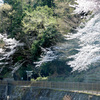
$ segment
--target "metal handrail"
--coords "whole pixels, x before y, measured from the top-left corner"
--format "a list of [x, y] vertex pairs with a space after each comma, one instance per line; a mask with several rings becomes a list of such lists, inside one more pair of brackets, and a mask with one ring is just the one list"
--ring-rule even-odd
[[96, 93], [100, 93], [100, 83], [88, 83], [74, 82], [57, 82], [43, 81], [32, 81], [34, 82], [30, 81], [0, 81], [0, 85], [11, 85], [20, 86], [25, 87], [23, 86], [30, 87], [37, 87], [42, 88], [57, 89], [61, 89], [71, 91], [86, 91], [89, 92], [87, 91], [91, 92], [89, 91], [94, 92], [95, 90]]

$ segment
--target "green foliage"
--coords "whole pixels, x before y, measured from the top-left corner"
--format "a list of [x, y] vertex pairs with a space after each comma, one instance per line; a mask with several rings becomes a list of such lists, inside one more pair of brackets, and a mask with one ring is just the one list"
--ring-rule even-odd
[[38, 41], [34, 41], [33, 45], [32, 43], [31, 51], [33, 60], [38, 60], [36, 59], [40, 56], [41, 52], [39, 41], [37, 40]]
[[[9, 24], [10, 23], [8, 28], [7, 29], [8, 34], [9, 33], [11, 37], [19, 38], [19, 36], [22, 32], [22, 27], [21, 22], [23, 18], [24, 14], [22, 8], [22, 1], [20, 0], [8, 0], [10, 1], [6, 0], [8, 1], [5, 0], [5, 2], [9, 3], [9, 4], [12, 8], [9, 13], [6, 13], [6, 18], [10, 19], [9, 20]], [[4, 19], [3, 21], [5, 22]]]
[[38, 34], [37, 40], [33, 41], [33, 42], [32, 46], [31, 51], [35, 58], [37, 57], [38, 58], [42, 51], [41, 52], [41, 47], [46, 48], [44, 47], [48, 47], [55, 44], [59, 39], [60, 41], [59, 37], [57, 40], [57, 38], [59, 35], [57, 30], [55, 30], [57, 29], [52, 26], [49, 26], [51, 27], [47, 27], [49, 28], [43, 32], [44, 33]]
[[22, 66], [15, 74], [14, 77], [16, 79], [21, 79], [23, 77], [24, 80], [27, 80], [26, 69], [27, 68]]
[[[73, 28], [77, 27], [79, 20], [79, 16], [73, 15], [72, 13], [74, 9], [73, 7], [69, 7], [69, 4], [75, 4], [74, 0], [3, 0], [8, 3], [6, 4], [4, 4], [0, 9], [0, 17], [1, 15], [0, 22], [0, 32], [5, 32], [5, 31], [10, 34], [8, 35], [11, 37], [13, 37], [22, 42], [24, 42], [25, 46], [17, 51], [17, 54], [13, 55], [13, 63], [17, 63], [16, 62], [21, 60], [25, 60], [25, 64], [16, 72], [16, 77], [18, 77], [18, 79], [21, 79], [21, 77], [25, 77], [23, 78], [26, 79], [26, 70], [31, 70], [35, 73], [33, 73], [33, 78], [36, 78], [40, 76], [47, 76], [55, 74], [63, 74], [67, 75], [71, 72], [71, 68], [67, 65], [65, 65], [65, 61], [57, 61], [49, 62], [44, 64], [38, 69], [34, 68], [33, 61], [39, 60], [38, 59], [39, 57], [42, 52], [41, 47], [44, 48], [49, 47], [55, 44], [62, 38], [60, 33], [65, 33], [72, 32], [73, 30]], [[2, 43], [0, 45], [1, 46], [3, 47], [5, 45], [1, 45]], [[7, 71], [3, 73], [5, 73], [8, 71], [6, 70], [4, 71]]]
[[46, 30], [43, 30], [45, 31], [40, 34], [38, 34], [37, 40], [33, 41], [33, 42], [32, 46], [31, 51], [35, 58], [36, 56], [38, 58], [40, 54], [42, 51], [41, 52], [41, 47], [45, 48], [53, 45], [57, 43], [56, 42], [60, 40], [60, 39], [56, 37], [60, 37], [59, 36], [57, 29], [53, 26], [49, 26]]
[[76, 4], [75, 1], [76, 0], [57, 0], [55, 1], [56, 7], [54, 10], [54, 11], [58, 18], [57, 21], [58, 19], [59, 28], [57, 29], [61, 32], [59, 33], [66, 34], [70, 32], [73, 32], [77, 26], [78, 26], [81, 21], [79, 20], [81, 20], [79, 16], [77, 14], [73, 14], [73, 11], [76, 9], [74, 7], [70, 7], [70, 5], [72, 5]]
[[10, 26], [9, 25], [11, 24], [10, 19], [10, 14], [12, 13], [10, 13], [12, 10], [12, 6], [8, 5], [9, 4], [5, 4], [1, 6], [0, 9], [0, 31], [2, 34], [5, 30], [6, 32]]
[[[73, 69], [69, 67], [71, 66], [66, 65], [66, 61], [62, 61], [64, 60], [60, 61], [62, 60], [56, 60], [51, 62], [45, 63], [41, 66], [41, 73], [40, 71], [42, 77], [43, 76], [49, 76], [55, 74], [55, 73], [59, 75], [68, 75], [72, 70]], [[62, 65], [63, 65], [63, 66], [62, 67]]]
[[[56, 38], [58, 34], [57, 28], [56, 30], [57, 24], [57, 22], [55, 16], [52, 14], [54, 13], [52, 9], [47, 6], [41, 7], [40, 6], [38, 7], [34, 10], [32, 12], [26, 11], [25, 12], [25, 17], [24, 17], [22, 22], [23, 24], [23, 32], [27, 35], [32, 37], [33, 35], [33, 39], [32, 44], [30, 49], [33, 56], [33, 57], [31, 58], [36, 59], [40, 56], [41, 52], [41, 48], [39, 47], [48, 47], [54, 44], [55, 42], [56, 44], [56, 40], [55, 36]], [[34, 39], [35, 37], [35, 41]]]
[[9, 73], [11, 70], [7, 67], [6, 66], [0, 74], [0, 76], [7, 77], [8, 77]]
[[23, 57], [22, 56], [18, 56], [17, 59], [17, 61], [19, 61], [23, 59]]
[[[47, 30], [45, 30], [43, 35], [41, 35], [43, 36], [38, 38], [40, 39], [41, 37], [40, 44], [43, 48], [44, 47], [48, 47], [56, 43], [57, 42], [57, 38], [59, 34], [58, 33], [57, 28], [56, 30], [55, 26], [48, 26]], [[58, 40], [59, 40], [59, 39], [58, 38]]]
[[57, 24], [56, 23], [56, 20], [53, 15], [53, 10], [52, 9], [47, 7], [48, 6], [43, 6], [45, 7], [37, 7], [36, 10], [35, 10], [32, 12], [25, 11], [26, 15], [23, 20], [22, 23], [23, 21], [23, 31], [27, 34], [31, 34], [32, 33], [37, 34], [35, 33], [33, 32], [36, 31], [37, 31], [41, 33], [43, 31], [48, 28], [48, 26], [52, 24], [53, 25]]
[[41, 6], [45, 6], [46, 5], [51, 8], [51, 7], [55, 7], [55, 5], [54, 0], [37, 0], [34, 5], [34, 7]]

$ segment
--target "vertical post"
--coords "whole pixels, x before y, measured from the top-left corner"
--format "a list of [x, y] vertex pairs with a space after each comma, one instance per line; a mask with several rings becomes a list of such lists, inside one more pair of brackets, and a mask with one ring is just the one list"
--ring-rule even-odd
[[50, 83], [50, 88], [52, 88], [51, 81]]
[[96, 87], [97, 95], [99, 91], [98, 92], [99, 84], [97, 82]]
[[7, 80], [6, 92], [6, 96], [7, 100], [11, 99], [9, 97], [9, 92], [8, 94], [9, 90], [8, 87], [9, 89], [9, 82]]
[[78, 83], [78, 92], [80, 89], [79, 86], [80, 88], [80, 83]]
[[64, 89], [66, 89], [66, 83], [64, 81]]
[[92, 94], [93, 92], [93, 82], [92, 84]]
[[27, 82], [28, 80], [28, 74], [27, 76]]
[[87, 82], [86, 85], [86, 91], [88, 94], [87, 86]]
[[83, 93], [85, 90], [85, 84], [83, 84]]
[[75, 90], [75, 86], [73, 81], [73, 90]]
[[[64, 82], [62, 85], [61, 82], [59, 82], [59, 89], [62, 88], [62, 90], [64, 86]], [[63, 87], [60, 86], [62, 86], [63, 84]]]
[[77, 84], [77, 92], [79, 89], [79, 81]]

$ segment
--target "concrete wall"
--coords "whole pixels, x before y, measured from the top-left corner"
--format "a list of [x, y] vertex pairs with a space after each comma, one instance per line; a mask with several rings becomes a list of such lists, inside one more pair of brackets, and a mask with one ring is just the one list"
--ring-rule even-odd
[[[64, 98], [66, 97], [64, 96], [69, 96], [73, 99], [70, 100], [100, 100], [100, 96], [93, 96], [92, 94], [92, 96], [88, 94], [77, 93], [64, 91], [51, 89], [36, 88], [34, 87], [24, 87], [20, 86], [10, 85], [9, 88], [8, 93], [10, 98], [9, 100], [65, 100]], [[6, 100], [6, 85], [0, 85], [0, 100]]]

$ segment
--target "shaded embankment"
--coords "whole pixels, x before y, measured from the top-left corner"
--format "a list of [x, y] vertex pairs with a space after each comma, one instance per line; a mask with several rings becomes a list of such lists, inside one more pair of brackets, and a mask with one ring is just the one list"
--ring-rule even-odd
[[[54, 82], [44, 82], [46, 81], [38, 82], [40, 81], [34, 82], [22, 82], [14, 81], [12, 82], [0, 81], [0, 100], [6, 100], [7, 95], [10, 99], [8, 100], [63, 100], [64, 97], [68, 95], [69, 96], [73, 99], [76, 100], [100, 100], [100, 96], [96, 96], [96, 94], [99, 94], [100, 86], [100, 84], [92, 83], [70, 83]], [[83, 91], [85, 93], [82, 93]], [[81, 93], [79, 93], [80, 91]]]

